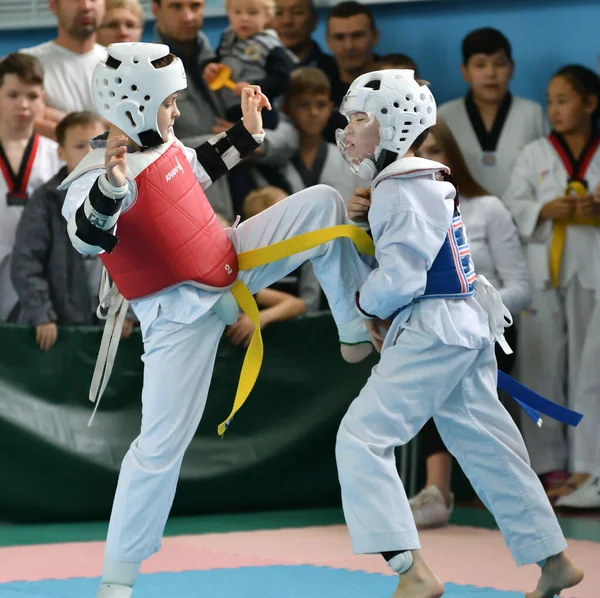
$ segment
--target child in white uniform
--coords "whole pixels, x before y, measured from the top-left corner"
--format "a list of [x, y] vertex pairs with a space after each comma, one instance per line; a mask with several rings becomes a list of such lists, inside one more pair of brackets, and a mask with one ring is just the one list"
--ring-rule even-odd
[[25, 205], [30, 194], [53, 176], [62, 164], [57, 155], [58, 147], [56, 143], [35, 133], [34, 122], [44, 109], [44, 77], [42, 68], [37, 58], [21, 53], [6, 55], [0, 62], [0, 322], [8, 319], [17, 304], [18, 298], [10, 278], [10, 258], [19, 221]]
[[600, 445], [598, 430], [600, 414], [600, 341], [600, 206], [591, 196], [600, 181], [600, 77], [588, 68], [577, 65], [569, 65], [560, 69], [552, 78], [548, 87], [548, 114], [553, 127], [550, 137], [531, 142], [521, 152], [513, 170], [511, 183], [503, 199], [511, 211], [524, 241], [534, 284], [532, 311], [522, 319], [520, 344], [525, 362], [519, 370], [523, 383], [560, 404], [566, 403], [587, 415], [579, 429], [572, 431], [572, 443], [568, 452], [564, 429], [555, 422], [539, 431], [525, 420], [523, 431], [537, 472], [541, 474], [554, 470], [565, 469], [568, 460], [571, 477], [561, 486], [548, 492], [558, 506], [578, 506], [578, 501], [567, 496], [584, 483], [597, 465], [595, 461]]
[[497, 291], [482, 277], [476, 279], [454, 187], [447, 179], [448, 169], [439, 163], [413, 157], [436, 118], [436, 104], [428, 88], [415, 81], [412, 70], [388, 70], [365, 74], [354, 81], [339, 110], [350, 120], [347, 128], [337, 133], [339, 146], [356, 172], [373, 180], [369, 221], [379, 264], [356, 294], [357, 308], [368, 318], [374, 344], [381, 350], [381, 359], [357, 399], [352, 403], [339, 428], [336, 453], [345, 516], [356, 553], [381, 553], [401, 578], [393, 598], [437, 598], [443, 594], [443, 585], [424, 560], [409, 503], [396, 468], [393, 448], [408, 443], [432, 415], [443, 439], [494, 516], [518, 565], [539, 563], [542, 568], [541, 580], [528, 598], [550, 598], [563, 589], [578, 584], [584, 575], [565, 556], [566, 541], [539, 480], [530, 467], [527, 453], [518, 429], [496, 396], [497, 370], [493, 341], [497, 340], [507, 348], [503, 334], [507, 312]]
[[[203, 414], [219, 340], [226, 326], [237, 321], [238, 309], [228, 288], [237, 280], [237, 254], [277, 242], [304, 232], [345, 223], [345, 204], [337, 192], [325, 186], [314, 187], [283, 201], [226, 233], [216, 218], [200, 186], [207, 186], [257, 147], [263, 136], [260, 110], [271, 106], [258, 87], [245, 88], [242, 97], [243, 122], [193, 150], [184, 147], [173, 137], [172, 126], [178, 115], [176, 95], [186, 84], [183, 64], [161, 44], [112, 44], [106, 62], [98, 64], [93, 79], [93, 92], [99, 113], [113, 124], [104, 148], [92, 151], [62, 185], [69, 188], [63, 209], [72, 243], [82, 253], [98, 253], [119, 290], [130, 302], [141, 326], [144, 344], [144, 377], [141, 432], [123, 460], [109, 528], [100, 598], [129, 598], [142, 562], [158, 550], [175, 491], [182, 459]], [[328, 300], [339, 329], [342, 354], [349, 362], [364, 358], [372, 349], [363, 318], [354, 311], [353, 290], [367, 277], [368, 269], [349, 239], [339, 239], [288, 258], [238, 274], [253, 295], [275, 282], [310, 258]]]
[[440, 106], [439, 114], [450, 128], [463, 154], [468, 167], [476, 181], [491, 193], [501, 198], [509, 183], [511, 170], [518, 152], [526, 143], [544, 135], [547, 131], [542, 107], [538, 103], [510, 94], [509, 85], [515, 68], [510, 41], [499, 31], [489, 27], [470, 32], [462, 42], [463, 63], [461, 67], [462, 75], [470, 87], [465, 97], [456, 99]]

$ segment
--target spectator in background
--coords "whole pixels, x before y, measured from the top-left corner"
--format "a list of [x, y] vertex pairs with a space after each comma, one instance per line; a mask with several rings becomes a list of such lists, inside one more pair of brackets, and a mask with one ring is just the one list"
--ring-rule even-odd
[[143, 10], [138, 0], [106, 0], [106, 10], [104, 18], [97, 32], [97, 43], [105, 47], [113, 43], [134, 42], [140, 42], [142, 37], [144, 24], [144, 17]]
[[336, 189], [347, 203], [356, 186], [364, 186], [365, 182], [351, 173], [340, 176], [346, 167], [346, 162], [335, 145], [324, 140], [322, 134], [332, 114], [333, 104], [331, 100], [331, 85], [325, 74], [315, 67], [300, 67], [292, 73], [291, 82], [285, 92], [283, 109], [291, 118], [299, 133], [300, 139], [300, 146], [298, 151], [282, 169], [282, 174], [290, 184], [292, 193], [317, 184], [326, 184]]
[[419, 70], [417, 64], [412, 58], [404, 54], [387, 54], [389, 55], [382, 56], [375, 62], [375, 70], [396, 69], [406, 69], [413, 70], [415, 78], [420, 78]]
[[0, 321], [6, 321], [18, 300], [10, 279], [10, 259], [17, 227], [24, 208], [33, 190], [52, 177], [60, 167], [56, 143], [35, 133], [34, 122], [44, 110], [44, 77], [41, 65], [35, 57], [21, 53], [8, 55], [0, 60]]
[[[305, 307], [305, 311], [310, 313], [321, 309], [322, 305], [326, 305], [326, 300], [314, 272], [311, 262], [307, 262], [283, 279], [268, 287], [280, 291], [301, 299]], [[288, 193], [283, 189], [272, 186], [264, 186], [253, 191], [245, 198], [242, 208], [244, 218], [248, 219], [275, 205], [280, 201], [288, 197]]]
[[[270, 324], [291, 319], [305, 313], [306, 305], [301, 299], [291, 294], [270, 288], [266, 288], [257, 292], [255, 297], [259, 310], [260, 326], [262, 330]], [[255, 330], [254, 324], [246, 314], [240, 313], [238, 320], [235, 324], [229, 326], [225, 334], [234, 345], [248, 346]], [[222, 215], [216, 214], [224, 228], [229, 228], [230, 224]], [[275, 194], [280, 191], [283, 199], [286, 195], [283, 190], [275, 190]], [[256, 208], [260, 204], [260, 200], [256, 202]]]
[[326, 35], [328, 46], [334, 57], [337, 65], [337, 69], [334, 77], [331, 81], [332, 89], [332, 99], [334, 103], [334, 111], [324, 135], [328, 141], [335, 143], [335, 131], [339, 128], [343, 129], [347, 124], [346, 118], [339, 114], [339, 107], [343, 98], [346, 94], [351, 83], [360, 75], [375, 70], [375, 64], [378, 57], [374, 53], [374, 49], [379, 41], [379, 32], [376, 27], [374, 16], [370, 7], [353, 0], [337, 3], [327, 15], [327, 31]]
[[508, 88], [515, 69], [510, 42], [501, 32], [491, 28], [484, 28], [473, 31], [464, 38], [462, 45], [463, 63], [461, 68], [463, 77], [470, 87], [467, 95], [442, 105], [437, 113], [448, 125], [457, 141], [470, 171], [477, 182], [496, 196], [502, 198], [509, 183], [511, 173], [518, 151], [527, 143], [544, 135], [547, 129], [543, 109], [538, 103], [512, 95]]
[[[11, 268], [11, 277], [19, 299], [14, 321], [35, 327], [37, 345], [44, 351], [51, 349], [58, 337], [58, 325], [91, 325], [97, 323], [96, 312], [102, 269], [102, 264], [97, 255], [82, 255], [73, 248], [61, 212], [66, 192], [56, 189], [59, 185], [91, 149], [89, 140], [106, 131], [102, 121], [96, 114], [89, 112], [69, 113], [57, 126], [58, 152], [66, 164], [48, 181], [36, 190], [26, 204], [16, 235]], [[126, 326], [126, 334], [131, 332], [132, 321], [128, 320]]]
[[274, 30], [265, 28], [275, 13], [274, 0], [226, 0], [226, 8], [229, 20], [229, 27], [222, 33], [216, 53], [216, 62], [211, 62], [204, 68], [204, 78], [210, 83], [219, 73], [224, 65], [231, 70], [231, 79], [237, 86], [233, 90], [224, 86], [218, 92], [226, 108], [226, 119], [234, 123], [242, 117], [239, 98], [243, 88], [249, 85], [259, 85], [262, 92], [271, 100], [272, 110], [263, 110], [263, 129], [275, 129], [279, 121], [277, 104], [289, 82], [291, 70], [295, 67], [297, 60], [293, 54], [285, 48]]
[[56, 39], [21, 51], [37, 57], [43, 66], [47, 109], [41, 114], [36, 126], [39, 133], [54, 140], [56, 124], [69, 112], [84, 110], [95, 111], [91, 93], [91, 79], [93, 71], [98, 62], [106, 56], [104, 47], [96, 43], [96, 32], [103, 18], [105, 10], [104, 0], [49, 0], [49, 7], [58, 20], [58, 31]]
[[[524, 419], [523, 432], [535, 471], [549, 481], [561, 482], [547, 493], [557, 506], [578, 507], [589, 490], [598, 491], [585, 485], [598, 465], [595, 460], [600, 448], [600, 372], [600, 204], [592, 195], [600, 183], [600, 79], [595, 72], [581, 65], [568, 65], [558, 70], [552, 77], [547, 88], [548, 114], [553, 130], [549, 138], [540, 138], [526, 145], [515, 161], [510, 184], [503, 199], [512, 213], [523, 239], [534, 284], [532, 309], [522, 318], [520, 340], [525, 360], [519, 370], [522, 383], [546, 397], [586, 415], [577, 428], [570, 430], [570, 449], [563, 427], [551, 419], [540, 429]], [[567, 463], [571, 476], [564, 480]], [[577, 491], [585, 486], [584, 497]]]
[[274, 17], [271, 22], [271, 26], [275, 29], [284, 45], [296, 56], [299, 62], [297, 66], [309, 66], [321, 69], [331, 81], [336, 77], [337, 66], [333, 57], [323, 52], [318, 43], [313, 40], [312, 35], [317, 27], [318, 16], [314, 2], [310, 0], [275, 0], [276, 8]]
[[[155, 36], [157, 41], [169, 45], [171, 51], [182, 60], [187, 76], [187, 88], [179, 93], [177, 102], [181, 115], [175, 122], [175, 135], [188, 147], [197, 147], [213, 135], [227, 130], [233, 124], [225, 119], [225, 108], [218, 96], [211, 92], [202, 76], [204, 65], [216, 57], [206, 37], [201, 31], [204, 13], [204, 4], [202, 0], [154, 0], [152, 7], [156, 19]], [[298, 148], [298, 135], [291, 123], [282, 117], [276, 130], [267, 130], [264, 141], [252, 163], [273, 167], [279, 167], [286, 163]], [[233, 222], [234, 211], [231, 193], [228, 183], [243, 173], [238, 168], [228, 180], [224, 177], [212, 184], [205, 192], [214, 210]], [[241, 188], [235, 196], [240, 207], [245, 196]]]

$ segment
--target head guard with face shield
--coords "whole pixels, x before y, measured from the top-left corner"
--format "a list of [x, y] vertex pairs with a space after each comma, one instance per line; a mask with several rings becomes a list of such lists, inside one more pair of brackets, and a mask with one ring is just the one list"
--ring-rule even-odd
[[367, 73], [357, 78], [351, 85], [340, 107], [340, 111], [349, 121], [348, 128], [336, 130], [336, 140], [340, 151], [355, 173], [365, 180], [371, 180], [388, 164], [405, 155], [419, 135], [436, 123], [436, 103], [428, 87], [417, 82], [414, 77], [414, 70], [389, 69]]
[[187, 87], [186, 73], [180, 59], [176, 58], [167, 66], [158, 69], [151, 63], [169, 54], [169, 47], [163, 44], [145, 43], [117, 43], [109, 45], [107, 58], [95, 67], [92, 80], [92, 94], [95, 106], [101, 116], [120, 129], [139, 145], [144, 147], [162, 144], [163, 140], [158, 125], [158, 111], [160, 106], [170, 95]]

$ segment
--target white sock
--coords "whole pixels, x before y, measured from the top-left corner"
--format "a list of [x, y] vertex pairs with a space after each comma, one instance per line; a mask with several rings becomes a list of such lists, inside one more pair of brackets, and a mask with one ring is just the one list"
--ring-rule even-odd
[[387, 562], [392, 570], [400, 575], [407, 572], [411, 568], [413, 564], [413, 558], [411, 550], [407, 550], [395, 556]]
[[121, 585], [129, 587], [133, 587], [141, 567], [141, 563], [133, 563], [115, 560], [105, 557], [103, 565], [103, 569], [102, 584], [110, 584]]

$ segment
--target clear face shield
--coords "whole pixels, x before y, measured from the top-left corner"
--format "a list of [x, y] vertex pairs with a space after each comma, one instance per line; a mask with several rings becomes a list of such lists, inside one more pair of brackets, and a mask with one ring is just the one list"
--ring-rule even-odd
[[372, 180], [376, 174], [376, 163], [381, 151], [380, 145], [381, 137], [381, 128], [379, 123], [372, 114], [361, 110], [365, 102], [358, 96], [345, 96], [339, 111], [348, 119], [348, 125], [343, 129], [336, 130], [336, 142], [339, 150], [355, 174], [366, 180]]

